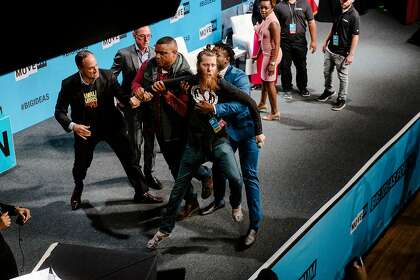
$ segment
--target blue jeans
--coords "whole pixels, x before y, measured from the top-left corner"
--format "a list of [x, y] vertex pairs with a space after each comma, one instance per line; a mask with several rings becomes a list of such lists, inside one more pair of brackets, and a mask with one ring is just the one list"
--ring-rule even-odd
[[241, 202], [241, 195], [243, 183], [234, 154], [231, 146], [226, 138], [223, 137], [216, 140], [212, 145], [212, 150], [210, 155], [208, 155], [199, 147], [194, 146], [188, 143], [184, 151], [181, 162], [177, 178], [174, 186], [171, 192], [168, 203], [162, 217], [162, 221], [160, 227], [160, 232], [171, 233], [175, 225], [176, 215], [185, 194], [188, 191], [191, 180], [199, 166], [206, 161], [209, 157], [220, 166], [220, 169], [223, 170], [223, 174], [231, 183], [231, 204], [233, 208], [239, 207]]
[[[260, 185], [258, 177], [258, 166], [259, 150], [254, 137], [253, 137], [237, 142], [231, 139], [230, 141], [233, 151], [239, 150], [240, 164], [245, 187], [247, 202], [249, 210], [250, 224], [250, 229], [258, 230], [261, 222], [263, 213], [262, 212], [260, 190]], [[213, 168], [214, 194], [214, 203], [217, 205], [224, 204], [224, 199], [226, 187], [226, 177], [223, 176], [218, 165], [214, 163]]]

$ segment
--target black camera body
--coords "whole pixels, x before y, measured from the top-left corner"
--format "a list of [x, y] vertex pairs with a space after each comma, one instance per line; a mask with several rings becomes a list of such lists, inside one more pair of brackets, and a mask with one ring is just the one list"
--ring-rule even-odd
[[19, 215], [18, 215], [16, 219], [15, 223], [19, 225], [23, 225], [24, 223], [23, 216]]

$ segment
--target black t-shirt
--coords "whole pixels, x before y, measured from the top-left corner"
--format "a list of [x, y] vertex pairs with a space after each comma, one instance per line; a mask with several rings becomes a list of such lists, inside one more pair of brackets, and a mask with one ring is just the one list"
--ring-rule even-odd
[[[351, 45], [353, 35], [359, 35], [359, 13], [352, 6], [349, 10], [335, 18], [332, 28], [331, 33], [332, 34], [329, 42], [328, 49], [332, 52], [346, 57], [349, 53]], [[334, 37], [336, 34], [338, 37], [338, 46], [336, 41], [334, 43]]]
[[94, 130], [98, 128], [99, 121], [98, 110], [98, 94], [96, 88], [96, 82], [91, 83], [90, 85], [82, 84], [82, 92], [84, 100], [85, 112], [85, 119], [86, 125], [89, 125]]
[[281, 34], [282, 38], [295, 35], [290, 32], [290, 24], [296, 24], [296, 29], [295, 34], [304, 34], [306, 31], [306, 22], [314, 19], [312, 11], [306, 0], [298, 0], [293, 4], [289, 4], [288, 0], [280, 1], [275, 7], [274, 11], [280, 23], [281, 27]]

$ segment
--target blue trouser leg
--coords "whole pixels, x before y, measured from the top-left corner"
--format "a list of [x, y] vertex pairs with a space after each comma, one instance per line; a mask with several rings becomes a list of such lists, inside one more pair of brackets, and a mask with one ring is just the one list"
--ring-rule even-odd
[[187, 144], [187, 145], [183, 153], [179, 169], [178, 175], [175, 181], [175, 184], [171, 192], [169, 200], [165, 210], [163, 214], [161, 223], [160, 228], [161, 231], [167, 233], [171, 233], [175, 225], [176, 215], [182, 201], [185, 195], [189, 189], [191, 180], [198, 167], [203, 163], [204, 159], [204, 155], [201, 150], [195, 148]]
[[241, 202], [241, 195], [243, 183], [235, 157], [231, 146], [229, 142], [226, 138], [219, 138], [213, 145], [213, 155], [215, 162], [218, 166], [224, 176], [229, 180], [230, 194], [230, 203], [233, 208], [238, 208]]
[[254, 137], [252, 137], [245, 140], [233, 144], [238, 146], [239, 152], [240, 162], [242, 174], [244, 182], [248, 206], [249, 210], [250, 226], [251, 229], [258, 230], [262, 216], [261, 198], [260, 191], [260, 185], [258, 177], [258, 166], [259, 150]]

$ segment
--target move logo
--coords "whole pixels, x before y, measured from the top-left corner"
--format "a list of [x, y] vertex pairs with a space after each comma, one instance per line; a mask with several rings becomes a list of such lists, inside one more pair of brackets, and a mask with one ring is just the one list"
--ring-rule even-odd
[[15, 80], [18, 81], [22, 80], [38, 72], [38, 70], [42, 68], [47, 66], [47, 62], [45, 61], [35, 64], [33, 64], [29, 66], [19, 69], [15, 71]]
[[416, 157], [416, 152], [412, 152], [408, 157], [397, 169], [385, 182], [376, 192], [370, 199], [370, 204], [369, 202], [365, 203], [365, 204], [353, 220], [350, 227], [350, 235], [354, 232], [363, 221], [368, 214], [375, 210], [382, 200], [388, 195], [391, 190], [409, 171], [414, 166]]
[[122, 34], [124, 35], [120, 35], [109, 38], [102, 41], [102, 49], [106, 49], [111, 47], [116, 44], [120, 42], [121, 39], [126, 37], [126, 34]]
[[356, 216], [353, 220], [351, 224], [350, 234], [352, 234], [362, 222], [366, 215], [367, 215], [368, 211], [368, 203], [366, 203], [363, 207], [362, 209]]
[[311, 280], [315, 278], [316, 277], [317, 259], [315, 259], [310, 265], [303, 273], [298, 279], [299, 280]]
[[171, 24], [176, 22], [181, 19], [185, 17], [184, 16], [190, 13], [190, 3], [188, 2], [186, 2], [179, 6], [175, 15], [171, 18], [170, 17], [170, 22]]
[[209, 23], [199, 29], [199, 39], [202, 40], [206, 38], [212, 34], [213, 32], [217, 30], [217, 19], [213, 20]]
[[202, 7], [210, 4], [215, 2], [215, 0], [204, 0], [200, 1], [200, 2], [199, 6]]
[[49, 100], [50, 98], [48, 93], [45, 94], [40, 96], [25, 102], [21, 104], [21, 111], [26, 110], [32, 107], [41, 103], [43, 103]]

